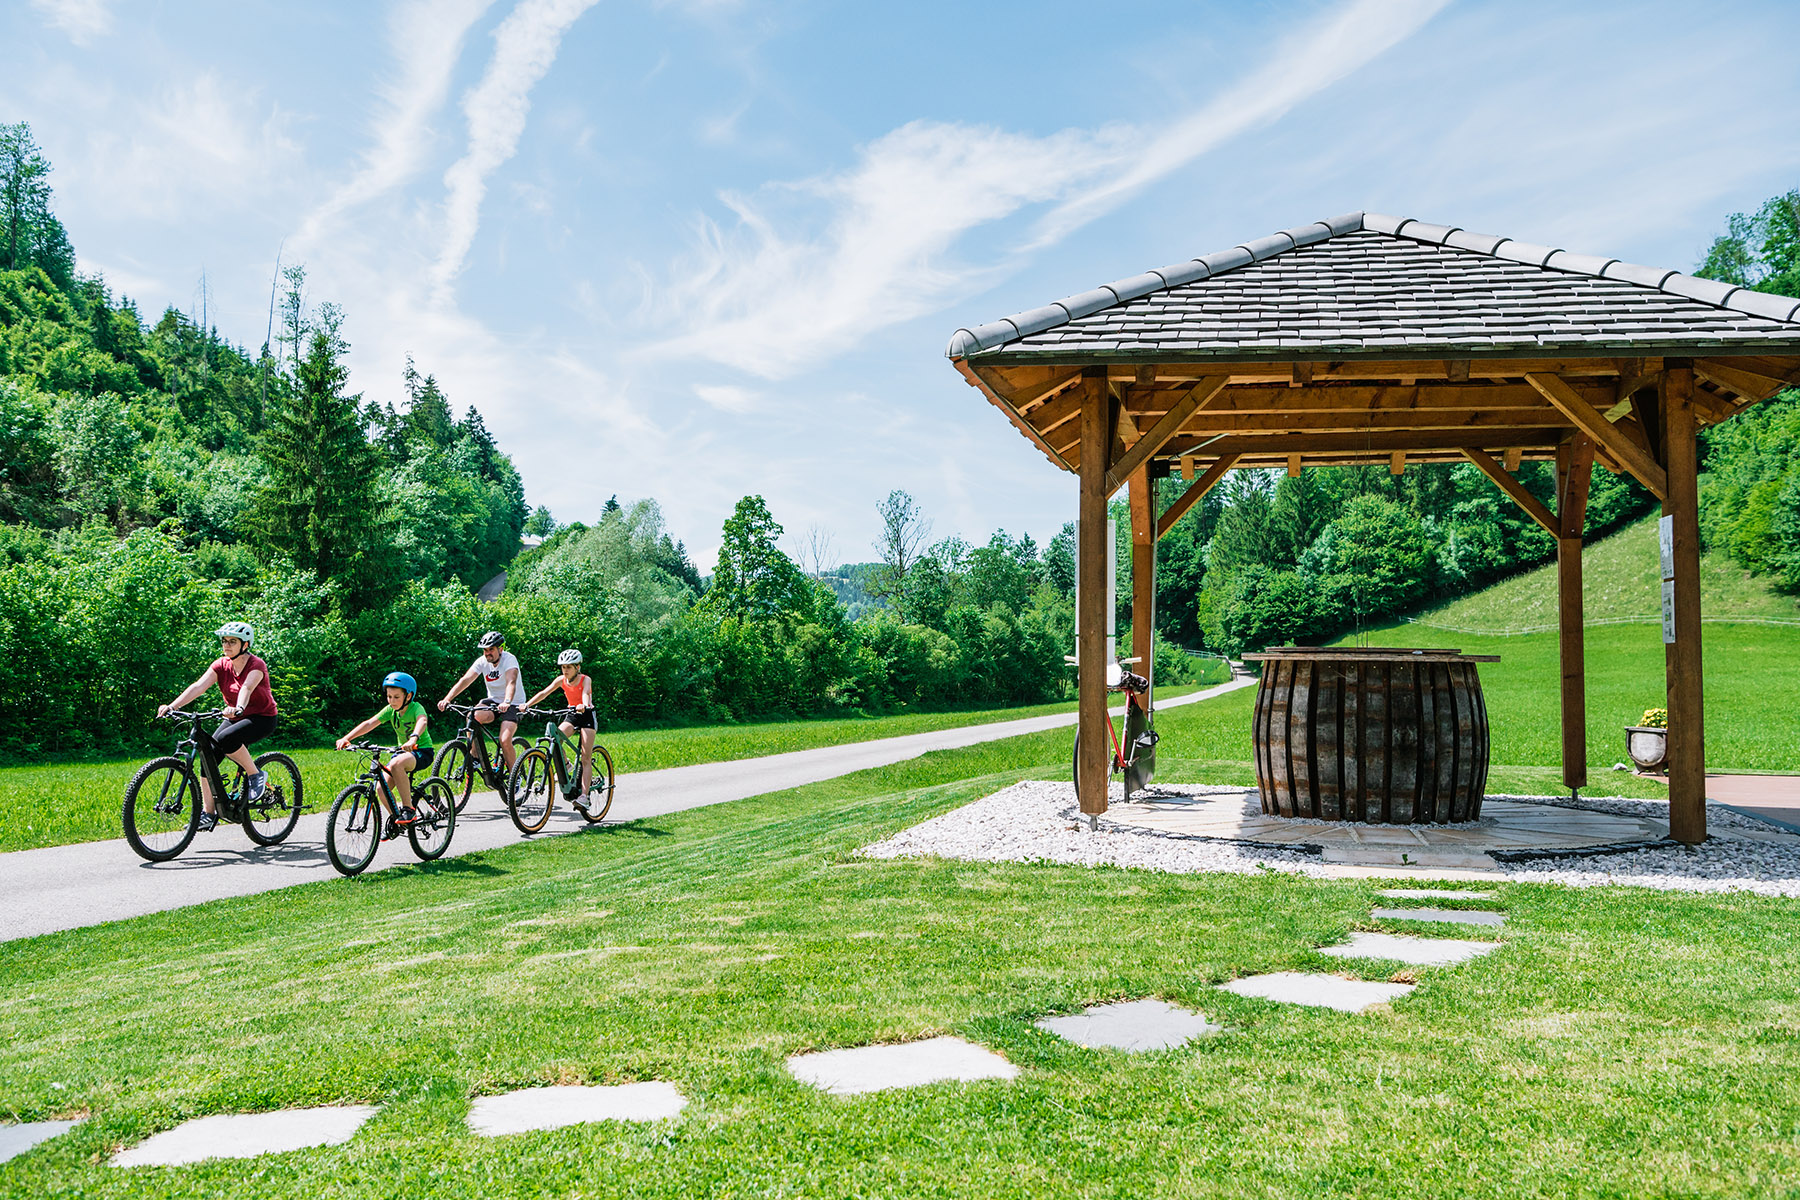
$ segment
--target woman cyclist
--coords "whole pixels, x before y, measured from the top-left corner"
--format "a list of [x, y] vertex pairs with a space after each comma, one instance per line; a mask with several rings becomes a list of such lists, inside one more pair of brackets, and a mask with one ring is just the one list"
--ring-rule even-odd
[[388, 674], [382, 681], [386, 703], [372, 716], [359, 724], [336, 742], [337, 749], [344, 749], [361, 736], [384, 724], [391, 728], [398, 751], [391, 755], [386, 766], [390, 787], [400, 806], [399, 811], [393, 812], [384, 839], [392, 838], [399, 829], [411, 824], [417, 819], [411, 799], [411, 772], [429, 768], [435, 754], [434, 743], [429, 731], [427, 710], [416, 699], [417, 683], [409, 673], [395, 671]]
[[540, 692], [526, 701], [526, 707], [534, 707], [559, 686], [563, 690], [566, 706], [576, 710], [574, 714], [562, 722], [560, 727], [565, 735], [571, 736], [580, 731], [580, 796], [574, 803], [585, 812], [587, 808], [587, 795], [591, 780], [591, 756], [596, 737], [596, 723], [593, 705], [591, 678], [581, 672], [582, 654], [578, 649], [568, 649], [559, 654], [557, 662], [560, 673]]
[[[267, 773], [257, 770], [247, 746], [267, 737], [276, 726], [278, 711], [270, 688], [267, 664], [250, 650], [255, 636], [251, 624], [231, 620], [216, 630], [222, 654], [172, 702], [158, 707], [158, 717], [183, 707], [217, 684], [225, 702], [223, 723], [209, 735], [200, 730], [200, 738], [210, 738], [211, 750], [237, 764], [247, 775], [250, 803], [262, 798], [267, 786]], [[218, 824], [217, 805], [204, 771], [198, 779], [203, 808], [197, 831], [211, 832]]]

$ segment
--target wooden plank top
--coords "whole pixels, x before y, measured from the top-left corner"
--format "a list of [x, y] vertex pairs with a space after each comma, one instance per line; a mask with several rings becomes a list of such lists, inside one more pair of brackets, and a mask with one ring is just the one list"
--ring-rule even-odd
[[1246, 661], [1314, 661], [1337, 660], [1368, 662], [1414, 662], [1426, 658], [1436, 662], [1459, 662], [1476, 663], [1501, 661], [1498, 655], [1466, 655], [1455, 649], [1429, 648], [1412, 649], [1369, 647], [1280, 647], [1261, 652], [1246, 653], [1241, 657]]

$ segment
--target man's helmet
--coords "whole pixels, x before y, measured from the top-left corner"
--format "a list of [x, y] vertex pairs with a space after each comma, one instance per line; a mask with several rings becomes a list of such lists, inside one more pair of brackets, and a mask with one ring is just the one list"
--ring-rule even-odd
[[557, 665], [579, 665], [583, 661], [581, 652], [577, 649], [569, 649], [560, 653], [557, 660]]
[[395, 671], [385, 676], [382, 683], [383, 688], [392, 687], [397, 687], [407, 692], [409, 696], [416, 695], [417, 687], [414, 677], [405, 672]]
[[504, 645], [505, 640], [503, 634], [497, 631], [490, 631], [483, 634], [479, 639], [478, 644], [479, 648], [484, 650], [490, 648]]
[[239, 639], [248, 648], [253, 644], [254, 634], [252, 626], [245, 622], [239, 621], [230, 621], [221, 626], [216, 632], [216, 637], [221, 638], [229, 637]]

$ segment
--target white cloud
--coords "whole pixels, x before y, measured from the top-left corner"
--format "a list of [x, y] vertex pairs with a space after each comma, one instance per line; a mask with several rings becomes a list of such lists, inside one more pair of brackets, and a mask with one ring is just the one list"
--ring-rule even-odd
[[463, 100], [469, 133], [467, 153], [447, 170], [443, 244], [431, 274], [439, 302], [447, 300], [450, 286], [463, 267], [477, 231], [488, 177], [513, 155], [524, 130], [530, 106], [530, 91], [552, 67], [564, 33], [597, 0], [523, 0], [494, 32], [495, 51], [482, 78]]
[[[657, 308], [661, 319], [690, 327], [650, 348], [654, 355], [701, 355], [767, 378], [781, 377], [848, 347], [869, 331], [934, 311], [954, 297], [993, 280], [1151, 184], [1233, 137], [1271, 121], [1412, 34], [1448, 0], [1356, 0], [1273, 50], [1266, 65], [1190, 116], [1160, 131], [1118, 126], [1037, 137], [970, 125], [912, 122], [864, 147], [854, 168], [796, 183], [771, 185], [756, 196], [722, 195], [738, 222], [729, 231], [710, 219], [700, 222], [698, 251], [678, 264]], [[1040, 204], [1053, 204], [1022, 245], [973, 263], [954, 258], [955, 245], [969, 232]]]
[[64, 32], [77, 45], [86, 45], [95, 38], [110, 32], [112, 25], [111, 0], [32, 0], [32, 7], [43, 15], [48, 24]]
[[761, 395], [755, 391], [734, 385], [718, 385], [696, 384], [693, 389], [694, 393], [707, 404], [720, 411], [737, 414], [753, 411], [761, 400]]

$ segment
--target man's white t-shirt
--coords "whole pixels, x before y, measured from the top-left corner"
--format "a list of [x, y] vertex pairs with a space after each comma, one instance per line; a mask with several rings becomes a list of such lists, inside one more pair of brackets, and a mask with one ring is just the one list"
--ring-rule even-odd
[[[507, 690], [506, 673], [519, 670], [518, 659], [509, 651], [503, 650], [497, 662], [491, 664], [483, 654], [475, 660], [471, 670], [479, 673], [485, 684], [488, 699], [498, 702], [504, 702]], [[522, 698], [522, 693], [515, 688], [515, 703]]]

